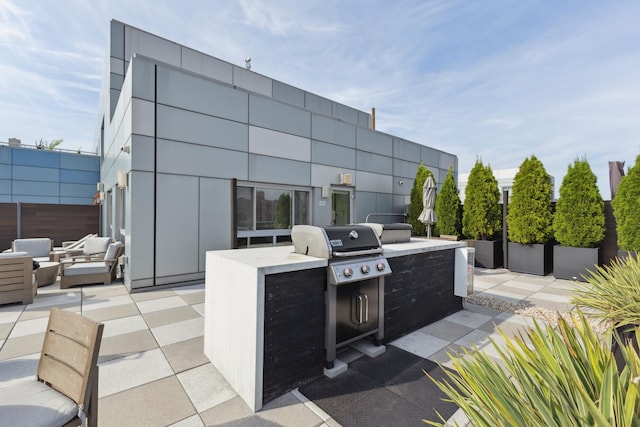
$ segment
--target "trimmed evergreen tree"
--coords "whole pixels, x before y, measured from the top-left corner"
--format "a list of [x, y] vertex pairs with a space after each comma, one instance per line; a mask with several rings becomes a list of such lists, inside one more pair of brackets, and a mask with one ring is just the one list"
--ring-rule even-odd
[[426, 227], [418, 218], [423, 209], [423, 199], [422, 201], [423, 187], [424, 183], [429, 175], [433, 176], [432, 172], [425, 167], [422, 162], [421, 162], [417, 170], [410, 196], [409, 215], [408, 221], [413, 226], [413, 235], [424, 236], [426, 233]]
[[552, 189], [550, 176], [546, 171], [541, 161], [533, 155], [524, 160], [514, 178], [507, 218], [509, 240], [516, 243], [525, 244], [541, 244], [549, 242], [552, 237], [552, 215], [551, 194]]
[[442, 234], [460, 236], [462, 224], [462, 208], [459, 196], [459, 191], [453, 176], [453, 172], [452, 167], [449, 167], [448, 172], [445, 178], [440, 191], [436, 198], [435, 205], [435, 211], [437, 220], [434, 231], [438, 235]]
[[633, 252], [640, 252], [640, 155], [637, 155], [634, 166], [628, 169], [628, 173], [622, 179], [618, 187], [617, 193], [612, 202], [613, 211], [617, 226], [618, 246], [621, 250]]
[[465, 192], [465, 196], [464, 211], [462, 219], [462, 230], [464, 235], [476, 240], [491, 240], [502, 229], [502, 211], [500, 203], [500, 193], [497, 181], [489, 164], [485, 167], [479, 158], [470, 172]]
[[569, 165], [567, 173], [563, 179], [559, 192], [553, 223], [554, 236], [560, 245], [565, 246], [585, 248], [593, 248], [598, 246], [605, 237], [605, 226], [604, 203], [597, 186], [597, 178], [586, 159], [576, 159], [573, 165]]

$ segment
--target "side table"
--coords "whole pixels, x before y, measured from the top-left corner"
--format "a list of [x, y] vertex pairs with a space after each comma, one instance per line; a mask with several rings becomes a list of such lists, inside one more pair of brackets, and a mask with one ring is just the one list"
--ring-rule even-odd
[[40, 262], [40, 267], [34, 271], [37, 279], [38, 287], [46, 286], [51, 284], [55, 282], [57, 278], [59, 270], [60, 262]]

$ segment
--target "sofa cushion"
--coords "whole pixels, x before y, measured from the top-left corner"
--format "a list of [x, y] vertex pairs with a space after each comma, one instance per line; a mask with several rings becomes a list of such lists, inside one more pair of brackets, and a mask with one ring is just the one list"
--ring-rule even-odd
[[[104, 259], [107, 260], [114, 260], [117, 254], [118, 250], [122, 245], [122, 243], [118, 241], [118, 242], [111, 243], [107, 249]], [[112, 263], [107, 261], [107, 263], [111, 264]]]
[[0, 259], [12, 258], [19, 257], [31, 257], [30, 253], [24, 252], [2, 252], [4, 253], [0, 253]]
[[18, 239], [14, 240], [13, 245], [13, 250], [16, 252], [28, 252], [31, 256], [36, 257], [49, 257], [49, 253], [51, 250], [51, 239], [47, 238], [31, 238], [27, 239]]
[[83, 250], [84, 255], [90, 255], [104, 253], [106, 252], [109, 245], [113, 240], [109, 237], [91, 237], [93, 238], [88, 238], [85, 242]]
[[65, 276], [72, 276], [90, 274], [95, 274], [106, 273], [110, 271], [110, 265], [102, 261], [96, 261], [94, 262], [81, 262], [70, 265], [65, 265], [61, 273]]
[[2, 425], [13, 426], [44, 426], [63, 425], [78, 415], [78, 407], [74, 401], [41, 382], [34, 380], [24, 380], [4, 388], [0, 388], [0, 405]]

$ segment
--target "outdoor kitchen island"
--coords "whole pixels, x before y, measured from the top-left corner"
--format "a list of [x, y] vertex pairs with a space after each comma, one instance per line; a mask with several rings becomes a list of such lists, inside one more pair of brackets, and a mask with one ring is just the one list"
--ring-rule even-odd
[[[299, 386], [322, 376], [325, 362], [325, 301], [329, 260], [295, 253], [293, 245], [235, 250], [209, 251], [206, 255], [204, 353], [252, 410], [259, 411], [263, 404]], [[384, 344], [462, 309], [462, 298], [454, 295], [454, 281], [467, 280], [466, 257], [466, 243], [441, 240], [413, 238], [410, 242], [382, 245], [384, 255], [392, 272], [384, 277]]]

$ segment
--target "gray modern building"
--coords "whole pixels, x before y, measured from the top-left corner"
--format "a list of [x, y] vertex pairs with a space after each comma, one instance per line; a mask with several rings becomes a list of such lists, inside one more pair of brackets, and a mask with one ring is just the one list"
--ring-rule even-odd
[[432, 171], [440, 184], [451, 166], [457, 175], [457, 156], [371, 129], [372, 115], [251, 71], [121, 23], [111, 21], [111, 40], [97, 126], [101, 167], [100, 185], [104, 192], [102, 233], [126, 242], [125, 283], [131, 289], [202, 281], [205, 273], [205, 251], [289, 242], [292, 224], [342, 224], [365, 221], [402, 222], [415, 175], [421, 161]]

